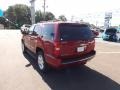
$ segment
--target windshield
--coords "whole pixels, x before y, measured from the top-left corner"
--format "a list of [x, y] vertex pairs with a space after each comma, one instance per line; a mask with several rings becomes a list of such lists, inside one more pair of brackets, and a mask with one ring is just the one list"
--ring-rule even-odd
[[88, 26], [82, 25], [77, 25], [67, 24], [63, 24], [59, 26], [60, 33], [60, 37], [62, 41], [73, 40], [88, 40], [93, 39], [93, 36], [92, 32]]

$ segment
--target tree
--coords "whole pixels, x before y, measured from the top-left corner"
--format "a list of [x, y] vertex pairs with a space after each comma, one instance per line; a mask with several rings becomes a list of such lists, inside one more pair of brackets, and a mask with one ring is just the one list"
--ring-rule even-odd
[[[36, 23], [41, 21], [45, 21], [54, 20], [55, 18], [54, 14], [50, 12], [46, 12], [44, 17], [44, 13], [39, 10], [40, 11], [36, 11], [35, 15], [35, 19]], [[44, 18], [45, 18], [45, 19], [44, 20]]]
[[3, 27], [8, 27], [8, 23], [4, 17], [0, 17], [0, 24], [3, 24], [5, 26]]
[[[26, 5], [21, 4], [17, 4], [12, 6], [11, 6], [7, 9], [5, 13], [5, 17], [9, 20], [10, 25], [11, 26], [9, 27], [14, 26], [18, 25], [18, 27], [20, 27], [24, 24], [31, 24], [31, 19], [30, 8]], [[46, 12], [45, 15], [45, 20], [44, 17], [44, 13], [40, 11], [36, 11], [35, 16], [36, 23], [44, 20], [46, 21], [50, 20], [54, 20], [55, 18], [54, 14], [50, 12]]]
[[5, 19], [2, 17], [0, 17], [0, 24], [4, 24], [5, 23]]
[[5, 13], [5, 17], [9, 19], [7, 20], [9, 20], [15, 24], [16, 25], [17, 23], [20, 28], [23, 24], [31, 24], [30, 15], [30, 8], [26, 5], [21, 4], [17, 4], [13, 6], [11, 6], [7, 9]]
[[36, 11], [35, 15], [35, 19], [36, 23], [44, 20], [43, 13], [39, 10], [40, 11]]
[[64, 15], [60, 15], [58, 19], [59, 19], [63, 21], [67, 21], [67, 19]]
[[[56, 19], [55, 18], [54, 14], [50, 12], [46, 12], [45, 15], [45, 21], [52, 20]], [[44, 15], [44, 14], [43, 13], [43, 15]]]

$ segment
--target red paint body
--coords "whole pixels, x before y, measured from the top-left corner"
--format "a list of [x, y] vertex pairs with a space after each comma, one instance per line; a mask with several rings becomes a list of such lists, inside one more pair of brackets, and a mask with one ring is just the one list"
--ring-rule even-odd
[[[89, 60], [91, 60], [95, 55], [95, 49], [94, 51], [95, 46], [95, 42], [94, 38], [89, 40], [73, 40], [65, 41], [61, 41], [59, 25], [62, 23], [51, 22], [53, 23], [47, 23], [48, 24], [52, 24], [54, 27], [54, 36], [53, 40], [49, 40], [45, 38], [44, 37], [43, 35], [39, 36], [41, 35], [28, 34], [30, 35], [23, 35], [22, 39], [24, 42], [26, 47], [32, 52], [36, 54], [38, 49], [43, 51], [44, 52], [44, 56], [47, 63], [52, 66], [57, 68], [60, 67], [68, 66], [69, 65], [84, 64]], [[79, 47], [84, 47], [84, 51], [80, 52], [77, 51], [78, 46]], [[78, 24], [79, 25], [78, 23], [68, 23], [66, 24], [74, 25]], [[40, 25], [42, 28], [42, 25], [47, 24], [45, 23], [41, 23], [36, 25]]]

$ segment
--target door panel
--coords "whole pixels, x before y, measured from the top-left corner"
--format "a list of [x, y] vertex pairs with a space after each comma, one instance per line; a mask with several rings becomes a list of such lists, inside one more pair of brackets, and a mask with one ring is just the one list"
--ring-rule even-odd
[[39, 37], [35, 36], [32, 35], [30, 38], [30, 47], [31, 51], [35, 53], [36, 52], [37, 42], [38, 39], [37, 38]]
[[53, 46], [54, 38], [54, 27], [55, 29], [54, 24], [44, 24], [44, 26], [42, 32], [43, 36], [42, 40], [44, 43], [44, 48], [47, 55], [52, 56], [54, 51], [54, 44]]
[[25, 45], [29, 50], [30, 48], [30, 35], [25, 35], [24, 38], [25, 42], [24, 40]]
[[29, 30], [29, 35], [27, 37], [27, 43], [28, 49], [32, 51], [31, 46], [31, 38], [33, 35], [33, 31], [36, 25], [35, 24], [31, 26]]
[[36, 25], [33, 31], [33, 33], [30, 38], [30, 44], [31, 46], [30, 47], [32, 52], [36, 53], [36, 48], [37, 48], [39, 43], [41, 43], [41, 38], [40, 40], [41, 36], [41, 32], [42, 34], [41, 29], [42, 31], [40, 24]]
[[52, 41], [50, 41], [46, 40], [45, 42], [44, 40], [44, 47], [47, 55], [52, 56], [54, 51], [54, 46]]

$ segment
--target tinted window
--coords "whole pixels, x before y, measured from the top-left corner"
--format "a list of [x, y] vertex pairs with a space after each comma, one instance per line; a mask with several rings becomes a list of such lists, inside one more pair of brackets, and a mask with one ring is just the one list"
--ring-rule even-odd
[[112, 28], [111, 29], [107, 29], [105, 33], [107, 34], [112, 33], [116, 33], [118, 31], [116, 29]]
[[54, 25], [52, 24], [44, 24], [43, 29], [43, 38], [50, 40], [53, 40], [54, 38]]
[[34, 33], [41, 36], [42, 30], [41, 31], [41, 26], [40, 25], [36, 25], [35, 30], [34, 28]]
[[61, 24], [59, 27], [61, 40], [65, 41], [68, 40], [88, 40], [93, 39], [93, 34], [89, 27], [86, 25], [82, 25], [68, 24]]

